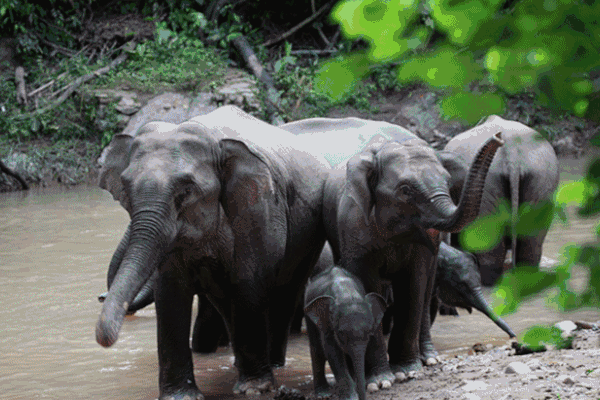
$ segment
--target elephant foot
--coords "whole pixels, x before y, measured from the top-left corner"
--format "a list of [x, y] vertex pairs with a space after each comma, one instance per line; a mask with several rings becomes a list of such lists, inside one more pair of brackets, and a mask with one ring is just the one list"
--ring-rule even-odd
[[379, 373], [369, 375], [366, 380], [367, 382], [367, 392], [375, 392], [381, 389], [386, 389], [391, 388], [396, 378], [390, 369], [388, 369]]
[[317, 387], [316, 386], [314, 390], [315, 398], [318, 399], [327, 399], [331, 397], [332, 395], [331, 387], [328, 384]]
[[158, 400], [204, 400], [203, 394], [197, 389], [190, 389], [184, 390], [177, 391], [173, 393], [169, 393], [161, 394]]
[[236, 383], [233, 388], [234, 394], [259, 395], [262, 393], [273, 390], [274, 384], [274, 378], [272, 374], [268, 374], [270, 375], [259, 378], [249, 379], [244, 379], [240, 378]]
[[423, 343], [422, 342], [421, 346], [423, 350], [421, 356], [422, 361], [425, 365], [430, 366], [438, 364], [441, 360], [438, 353], [431, 342]]
[[419, 359], [399, 364], [392, 364], [391, 369], [395, 376], [397, 381], [401, 382], [418, 377], [419, 373], [422, 373], [423, 367], [422, 361]]

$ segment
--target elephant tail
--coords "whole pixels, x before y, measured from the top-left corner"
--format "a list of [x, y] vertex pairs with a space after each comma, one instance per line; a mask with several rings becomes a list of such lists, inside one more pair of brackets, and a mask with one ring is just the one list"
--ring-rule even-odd
[[512, 268], [516, 268], [517, 254], [517, 228], [519, 208], [520, 199], [519, 198], [520, 176], [520, 162], [518, 157], [523, 155], [516, 154], [517, 157], [507, 157], [506, 160], [513, 160], [513, 162], [508, 162], [511, 205], [511, 248]]

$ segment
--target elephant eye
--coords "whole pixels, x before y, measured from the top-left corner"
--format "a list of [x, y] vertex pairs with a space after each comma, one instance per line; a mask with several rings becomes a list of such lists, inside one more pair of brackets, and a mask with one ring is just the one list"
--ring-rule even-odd
[[404, 184], [402, 185], [400, 185], [400, 187], [398, 189], [399, 194], [406, 196], [409, 196], [413, 194], [413, 189], [410, 185]]

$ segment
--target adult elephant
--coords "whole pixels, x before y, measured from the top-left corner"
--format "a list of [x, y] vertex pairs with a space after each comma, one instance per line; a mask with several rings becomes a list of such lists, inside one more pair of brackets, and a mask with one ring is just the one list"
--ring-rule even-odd
[[[343, 130], [350, 138], [359, 138], [361, 134], [370, 135], [373, 143], [331, 172], [325, 186], [324, 205], [324, 216], [328, 239], [332, 246], [337, 263], [360, 278], [367, 293], [373, 292], [385, 297], [387, 287], [391, 282], [395, 303], [404, 305], [394, 307], [394, 322], [388, 348], [389, 362], [379, 349], [386, 347], [381, 332], [370, 341], [366, 364], [367, 380], [386, 375], [391, 368], [400, 380], [422, 368], [422, 359], [431, 364], [435, 363], [437, 354], [431, 341], [429, 312], [435, 276], [436, 257], [440, 241], [440, 231], [452, 232], [460, 230], [477, 217], [486, 174], [490, 163], [501, 142], [496, 136], [482, 147], [469, 171], [459, 204], [455, 205], [450, 198], [450, 189], [454, 184], [452, 171], [462, 171], [456, 157], [447, 153], [437, 153], [422, 140], [400, 127], [385, 123], [352, 118], [348, 119], [320, 119], [306, 120], [279, 126], [291, 132], [325, 138]], [[394, 140], [378, 140], [371, 134], [378, 131]]]
[[[225, 324], [222, 317], [207, 297], [202, 294], [198, 294], [198, 310], [193, 330], [191, 345], [192, 351], [207, 354], [216, 352], [219, 346], [226, 346], [229, 342], [229, 335]], [[154, 302], [154, 288], [158, 279], [158, 271], [154, 271], [152, 275], [146, 282], [129, 305], [126, 314], [131, 315]], [[107, 274], [107, 284], [108, 290], [112, 285], [112, 283], [120, 267], [129, 244], [130, 232], [130, 226], [129, 224], [111, 259]], [[108, 291], [97, 296], [100, 302], [104, 302], [108, 293]]]
[[273, 385], [272, 365], [283, 365], [288, 331], [295, 306], [299, 300], [304, 286], [325, 242], [322, 218], [322, 195], [325, 178], [326, 161], [308, 152], [296, 136], [258, 120], [231, 105], [178, 125], [154, 122], [141, 127], [135, 137], [116, 135], [101, 158], [100, 186], [110, 192], [128, 212], [131, 219], [128, 244], [103, 306], [96, 328], [97, 342], [110, 347], [116, 340], [129, 304], [156, 270], [158, 275], [154, 292], [157, 316], [160, 399], [199, 399], [203, 397], [195, 382], [189, 341], [192, 298], [195, 293], [202, 293], [216, 306], [228, 325], [239, 375], [234, 391], [250, 394], [266, 390]]
[[[538, 266], [542, 253], [542, 245], [548, 230], [548, 226], [541, 227], [530, 235], [517, 235], [516, 228], [519, 206], [527, 203], [540, 206], [551, 201], [559, 181], [558, 161], [552, 146], [536, 131], [516, 121], [507, 120], [492, 114], [481, 124], [456, 136], [448, 142], [445, 149], [458, 155], [468, 162], [474, 159], [477, 149], [495, 133], [502, 130], [505, 144], [492, 163], [485, 183], [480, 215], [485, 216], [494, 212], [503, 199], [509, 200], [512, 216], [511, 227], [494, 248], [476, 255], [480, 268], [482, 283], [487, 286], [493, 285], [501, 275], [504, 269], [504, 262], [508, 248], [512, 250], [512, 266], [521, 265]], [[457, 237], [453, 234], [452, 245], [458, 245]]]

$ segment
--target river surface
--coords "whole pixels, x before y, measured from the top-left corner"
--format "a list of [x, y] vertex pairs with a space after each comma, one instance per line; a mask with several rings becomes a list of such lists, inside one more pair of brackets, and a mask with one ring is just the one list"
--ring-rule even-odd
[[[104, 349], [96, 343], [94, 329], [101, 307], [96, 296], [106, 290], [106, 274], [108, 263], [128, 222], [128, 215], [108, 193], [95, 187], [82, 186], [72, 189], [56, 188], [35, 190], [0, 195], [0, 399], [32, 399], [37, 398], [60, 399], [154, 399], [158, 397], [158, 371], [156, 345], [155, 309], [153, 305], [126, 318], [118, 342], [110, 348]], [[459, 318], [438, 316], [432, 332], [435, 345], [444, 355], [464, 351], [475, 343], [505, 343], [508, 336], [477, 311], [470, 315], [461, 309]], [[231, 390], [236, 378], [230, 348], [221, 348], [216, 354], [207, 356], [194, 355], [196, 381], [207, 399], [234, 399]], [[551, 323], [564, 319], [596, 321], [600, 318], [598, 310], [585, 310], [567, 314], [561, 314], [547, 307], [542, 297], [528, 302], [517, 313], [504, 318], [517, 333], [536, 323]], [[307, 335], [302, 334], [291, 338], [286, 366], [276, 371], [277, 382], [291, 387], [308, 388], [312, 379]], [[598, 223], [597, 219], [573, 219], [569, 225], [554, 223], [544, 248], [544, 256], [557, 259], [564, 244], [583, 243], [594, 240], [592, 233]], [[562, 160], [561, 180], [576, 179], [581, 173], [583, 160]], [[582, 271], [575, 280], [575, 286], [586, 278]]]

